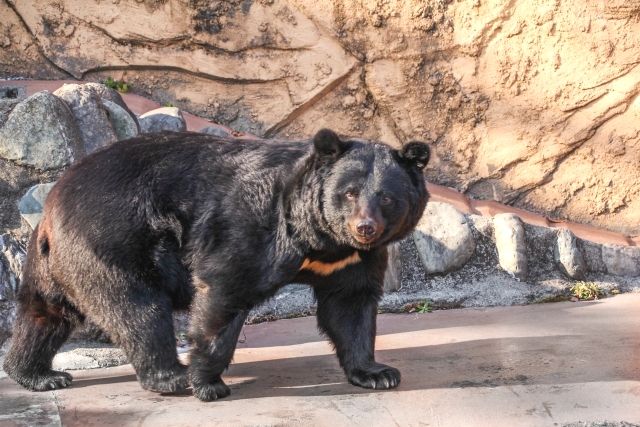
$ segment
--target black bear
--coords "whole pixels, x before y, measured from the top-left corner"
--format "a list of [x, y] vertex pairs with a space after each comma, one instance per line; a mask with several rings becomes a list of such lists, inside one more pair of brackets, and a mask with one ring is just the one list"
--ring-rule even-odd
[[[69, 386], [72, 376], [50, 369], [53, 357], [75, 326], [86, 318], [101, 327], [125, 352], [143, 388], [159, 392], [176, 392], [191, 386], [194, 395], [205, 402], [227, 396], [230, 391], [221, 378], [232, 357], [241, 328], [250, 309], [270, 297], [285, 283], [307, 283], [313, 287], [317, 301], [317, 319], [320, 330], [330, 338], [349, 382], [362, 387], [380, 389], [396, 387], [400, 381], [399, 370], [374, 361], [377, 304], [380, 297], [387, 260], [386, 244], [408, 235], [421, 216], [428, 198], [422, 173], [429, 157], [429, 147], [422, 142], [411, 142], [399, 151], [378, 143], [344, 139], [327, 129], [319, 131], [311, 141], [291, 142], [235, 140], [194, 133], [149, 134], [115, 144], [80, 161], [62, 176], [47, 198], [42, 219], [30, 241], [19, 297], [19, 307], [12, 343], [4, 364], [5, 373], [30, 390], [47, 390]], [[188, 368], [178, 363], [171, 311], [190, 308], [193, 347]]]

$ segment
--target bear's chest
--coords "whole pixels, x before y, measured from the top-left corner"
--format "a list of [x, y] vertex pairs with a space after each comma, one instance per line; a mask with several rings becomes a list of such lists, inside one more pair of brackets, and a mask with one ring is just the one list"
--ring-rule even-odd
[[305, 258], [300, 269], [302, 271], [309, 271], [321, 276], [328, 276], [347, 267], [348, 266], [360, 263], [362, 260], [357, 250], [347, 254], [340, 254], [339, 256], [321, 257], [316, 258], [312, 256]]

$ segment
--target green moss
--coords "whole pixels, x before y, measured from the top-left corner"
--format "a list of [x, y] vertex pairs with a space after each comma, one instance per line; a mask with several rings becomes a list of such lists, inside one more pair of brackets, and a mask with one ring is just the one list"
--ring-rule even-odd
[[581, 300], [594, 300], [605, 295], [604, 290], [597, 284], [593, 282], [577, 281], [571, 288], [571, 292], [573, 296]]
[[129, 84], [122, 80], [115, 80], [111, 77], [108, 77], [103, 83], [108, 87], [112, 89], [116, 90], [122, 93], [127, 93], [130, 89], [130, 84]]

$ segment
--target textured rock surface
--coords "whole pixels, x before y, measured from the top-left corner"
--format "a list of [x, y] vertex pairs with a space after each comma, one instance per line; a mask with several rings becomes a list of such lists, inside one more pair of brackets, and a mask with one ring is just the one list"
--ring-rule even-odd
[[428, 273], [441, 273], [454, 270], [464, 265], [473, 254], [475, 247], [475, 242], [465, 217], [449, 204], [438, 202], [429, 202], [423, 215], [413, 235], [420, 257]]
[[199, 132], [216, 136], [223, 137], [231, 137], [230, 133], [226, 130], [220, 127], [214, 126], [209, 126], [200, 130]]
[[101, 99], [102, 104], [106, 111], [111, 125], [116, 135], [117, 140], [122, 140], [134, 137], [139, 134], [139, 126], [134, 114], [133, 116], [126, 110], [114, 102], [105, 99]]
[[13, 109], [21, 100], [19, 99], [12, 99], [0, 98], [0, 126], [2, 126], [6, 121], [10, 113]]
[[86, 152], [89, 153], [106, 146], [118, 140], [116, 133], [111, 124], [110, 118], [108, 113], [102, 102], [100, 95], [94, 90], [92, 86], [73, 84], [66, 84], [54, 92], [54, 95], [64, 100], [70, 107], [76, 120]]
[[24, 196], [19, 200], [18, 207], [21, 215], [25, 220], [33, 230], [39, 222], [41, 218], [46, 198], [49, 192], [55, 183], [48, 183], [44, 184], [38, 184], [30, 188]]
[[43, 52], [37, 40], [21, 20], [19, 16], [14, 10], [11, 2], [0, 2], [0, 49], [0, 75], [9, 77], [22, 76], [30, 76], [34, 78], [58, 79], [69, 78], [69, 74], [52, 63]]
[[0, 126], [2, 126], [7, 119], [10, 113], [16, 105], [26, 97], [26, 92], [24, 87], [14, 86], [8, 85], [10, 86], [0, 87]]
[[399, 243], [394, 243], [388, 246], [388, 262], [387, 269], [385, 272], [384, 283], [383, 287], [385, 292], [392, 292], [400, 290], [402, 283], [401, 281], [402, 277], [402, 255]]
[[93, 83], [89, 82], [87, 83], [83, 83], [82, 85], [85, 90], [89, 90], [99, 96], [103, 101], [106, 100], [116, 104], [126, 111], [134, 120], [139, 131], [139, 128], [135, 114], [131, 111], [127, 105], [118, 91], [110, 88], [104, 84], [98, 83]]
[[84, 153], [78, 128], [71, 112], [65, 103], [59, 98], [47, 92], [43, 91], [35, 94], [24, 100], [15, 106], [0, 129], [0, 157], [22, 165], [30, 166], [43, 170], [60, 168], [66, 166], [81, 157]]
[[183, 116], [179, 109], [175, 107], [164, 107], [155, 109], [143, 114], [139, 118], [140, 127], [142, 133], [149, 133], [163, 131], [182, 131], [186, 130], [186, 124]]
[[36, 184], [42, 182], [50, 182], [56, 180], [60, 174], [62, 170], [40, 171], [30, 167], [18, 165], [11, 161], [0, 158], [0, 233], [9, 232], [22, 236], [25, 233], [30, 233], [30, 228], [21, 218], [18, 208], [18, 202], [31, 187]]
[[331, 0], [323, 3], [297, 0], [185, 2], [179, 0], [93, 3], [65, 0], [53, 3], [26, 0], [0, 4], [0, 73], [53, 78], [65, 76], [101, 80], [109, 76], [130, 82], [133, 89], [240, 130], [259, 134], [296, 137], [310, 135], [320, 127], [330, 125], [342, 133], [382, 139], [397, 145], [411, 138], [436, 140], [436, 151], [428, 173], [433, 181], [454, 186], [475, 197], [488, 198], [633, 234], [640, 234], [640, 183], [636, 173], [640, 165], [640, 53], [638, 45], [640, 3], [636, 2], [561, 2], [553, 0], [533, 0], [525, 4], [503, 0], [450, 2]]
[[127, 363], [129, 363], [123, 351], [108, 344], [103, 344], [92, 342], [84, 342], [80, 341], [71, 343], [63, 346], [53, 360], [53, 369], [62, 370], [89, 369], [117, 366]]
[[589, 242], [585, 241], [581, 241], [583, 252], [585, 259], [586, 266], [589, 271], [600, 273], [607, 273], [607, 267], [603, 260], [602, 255], [602, 246]]
[[14, 298], [16, 294], [22, 273], [22, 267], [25, 260], [26, 248], [24, 243], [7, 234], [4, 234], [0, 236], [0, 301], [6, 301]]
[[24, 243], [7, 234], [2, 234], [0, 237], [0, 348], [11, 333], [11, 328], [15, 319], [15, 300], [21, 276], [26, 250]]
[[499, 214], [494, 217], [494, 232], [495, 240], [500, 266], [507, 272], [520, 279], [526, 278], [528, 270], [527, 249], [525, 233], [524, 227], [522, 221], [516, 216], [512, 214]]
[[581, 280], [583, 279], [587, 269], [582, 251], [575, 236], [568, 229], [562, 229], [558, 231], [556, 244], [554, 250], [554, 256], [557, 263], [562, 272], [570, 278]]
[[606, 266], [607, 272], [614, 275], [629, 276], [640, 276], [640, 247], [623, 247], [611, 245], [603, 245], [602, 250], [602, 260]]

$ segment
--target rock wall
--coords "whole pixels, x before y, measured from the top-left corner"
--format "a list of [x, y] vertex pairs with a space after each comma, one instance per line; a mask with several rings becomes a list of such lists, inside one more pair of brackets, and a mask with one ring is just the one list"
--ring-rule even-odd
[[427, 173], [432, 181], [455, 187], [473, 197], [487, 198], [560, 217], [633, 234], [640, 234], [640, 49], [640, 0], [561, 2], [557, 0], [481, 0], [463, 1], [333, 0], [319, 3], [297, 0], [118, 0], [0, 1], [0, 75], [101, 80], [109, 76], [129, 82], [134, 90], [240, 130], [264, 136], [293, 137], [307, 136], [324, 125], [344, 133], [385, 140], [397, 146], [410, 139], [426, 139], [434, 142], [435, 155]]

